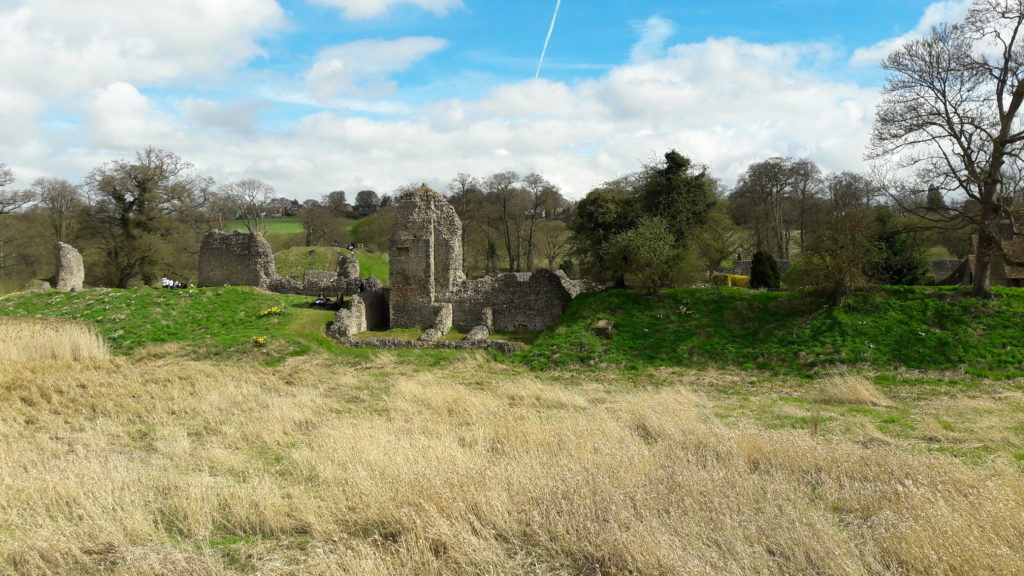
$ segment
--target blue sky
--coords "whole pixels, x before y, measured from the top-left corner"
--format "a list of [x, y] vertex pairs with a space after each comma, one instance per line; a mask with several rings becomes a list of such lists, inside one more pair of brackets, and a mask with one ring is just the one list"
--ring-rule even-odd
[[862, 154], [884, 76], [877, 64], [895, 45], [925, 32], [931, 24], [962, 18], [967, 1], [884, 0], [600, 1], [562, 0], [539, 79], [534, 78], [556, 1], [391, 0], [166, 0], [156, 4], [125, 0], [0, 0], [0, 128], [0, 161], [13, 166], [21, 186], [42, 175], [82, 181], [91, 168], [151, 145], [174, 151], [220, 182], [249, 177], [262, 178], [288, 198], [316, 198], [334, 189], [390, 191], [404, 184], [426, 182], [440, 189], [459, 171], [484, 176], [499, 170], [541, 173], [574, 199], [674, 147], [706, 165], [729, 186], [749, 163], [777, 155], [809, 157], [828, 171], [863, 170]]

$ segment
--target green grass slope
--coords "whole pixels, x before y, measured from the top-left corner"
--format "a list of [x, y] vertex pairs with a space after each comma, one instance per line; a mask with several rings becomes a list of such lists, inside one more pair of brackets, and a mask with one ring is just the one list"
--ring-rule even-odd
[[[248, 287], [226, 286], [183, 290], [170, 290], [147, 287], [128, 289], [87, 289], [76, 293], [48, 292], [11, 294], [0, 298], [0, 316], [64, 318], [88, 323], [96, 327], [115, 353], [127, 354], [152, 345], [173, 345], [196, 357], [228, 356], [250, 358], [269, 365], [277, 364], [290, 356], [303, 355], [315, 350], [323, 350], [335, 355], [363, 358], [373, 356], [374, 350], [342, 348], [326, 334], [326, 327], [334, 318], [334, 311], [308, 308], [312, 298], [306, 296], [277, 294]], [[400, 350], [394, 352], [397, 357], [415, 364], [433, 364], [454, 357], [457, 353], [447, 350]], [[277, 312], [262, 314], [276, 306]]]
[[[245, 287], [222, 287], [180, 290], [143, 287], [128, 290], [106, 289], [89, 289], [75, 293], [47, 292], [12, 295], [0, 300], [0, 315], [68, 318], [94, 324], [115, 351], [126, 352], [148, 344], [161, 343], [177, 343], [213, 354], [232, 349], [256, 347], [253, 338], [266, 337], [266, 345], [286, 343], [289, 350], [309, 348], [310, 330], [293, 330], [291, 324], [300, 320], [307, 324], [314, 315], [319, 334], [333, 317], [333, 312], [308, 309], [310, 297], [276, 294]], [[276, 306], [280, 312], [261, 316], [262, 312]]]
[[[280, 274], [294, 278], [301, 281], [306, 270], [335, 270], [337, 260], [342, 251], [331, 247], [316, 246], [312, 247], [302, 246], [292, 248], [275, 253], [276, 270]], [[367, 252], [363, 250], [356, 250], [356, 256], [359, 261], [361, 275], [365, 277], [373, 275], [387, 283], [389, 276], [389, 264], [386, 254]]]
[[[670, 290], [657, 297], [646, 297], [620, 290], [584, 295], [575, 300], [561, 321], [538, 338], [534, 346], [520, 357], [535, 368], [613, 364], [636, 369], [661, 366], [730, 366], [795, 373], [808, 372], [827, 365], [865, 366], [881, 369], [900, 367], [934, 370], [962, 369], [971, 375], [1011, 377], [1024, 375], [1024, 291], [995, 288], [996, 298], [988, 302], [971, 298], [965, 288], [889, 287], [861, 291], [839, 309], [810, 296], [733, 289], [699, 288]], [[612, 320], [618, 331], [610, 340], [601, 340], [589, 330], [597, 319]]]

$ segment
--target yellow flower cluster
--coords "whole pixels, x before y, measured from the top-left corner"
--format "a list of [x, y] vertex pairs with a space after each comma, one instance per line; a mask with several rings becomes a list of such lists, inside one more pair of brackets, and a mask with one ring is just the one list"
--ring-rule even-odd
[[276, 306], [271, 307], [260, 312], [260, 317], [270, 316], [271, 315], [279, 315], [282, 311], [280, 307]]
[[0, 300], [22, 294], [24, 292], [18, 291], [17, 292], [13, 292], [5, 295], [0, 295]]
[[268, 336], [254, 336], [251, 340], [255, 347], [264, 347], [268, 340]]

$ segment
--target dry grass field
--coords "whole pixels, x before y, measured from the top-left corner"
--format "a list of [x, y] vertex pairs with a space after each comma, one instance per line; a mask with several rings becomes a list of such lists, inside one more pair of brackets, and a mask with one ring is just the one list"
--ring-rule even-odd
[[0, 372], [0, 573], [24, 575], [373, 574], [603, 574], [1024, 574], [1024, 470], [1017, 456], [1024, 451], [1024, 396], [1019, 382], [985, 383], [965, 389], [950, 386], [878, 388], [861, 376], [838, 374], [819, 382], [767, 381], [743, 373], [664, 371], [640, 376], [617, 373], [535, 374], [470, 355], [458, 363], [429, 369], [408, 367], [386, 353], [361, 363], [322, 356], [294, 358], [277, 367], [187, 360], [172, 346], [148, 349], [130, 358], [37, 352], [41, 339], [57, 338], [56, 351], [70, 347], [57, 331], [15, 335], [25, 327], [2, 322]]

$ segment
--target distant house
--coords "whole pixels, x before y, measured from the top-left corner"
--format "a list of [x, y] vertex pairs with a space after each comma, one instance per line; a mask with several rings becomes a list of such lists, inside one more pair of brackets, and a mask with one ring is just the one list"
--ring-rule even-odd
[[271, 217], [294, 216], [298, 211], [301, 206], [297, 201], [281, 197], [270, 199], [267, 205], [265, 215]]

